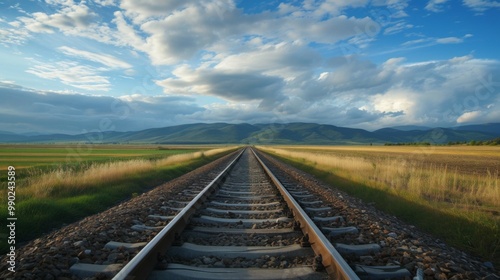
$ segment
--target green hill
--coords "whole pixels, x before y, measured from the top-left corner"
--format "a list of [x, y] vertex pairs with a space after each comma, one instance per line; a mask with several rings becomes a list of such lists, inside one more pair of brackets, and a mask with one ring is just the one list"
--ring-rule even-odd
[[97, 132], [75, 135], [56, 134], [48, 135], [19, 135], [6, 132], [0, 133], [0, 143], [52, 143], [75, 142], [104, 143], [140, 143], [163, 144], [309, 144], [329, 145], [356, 144], [367, 144], [372, 143], [377, 144], [407, 142], [428, 142], [432, 144], [442, 144], [454, 141], [489, 140], [500, 136], [498, 128], [500, 124], [488, 124], [475, 126], [453, 128], [441, 128], [410, 130], [402, 130], [395, 128], [385, 128], [371, 132], [366, 130], [311, 123], [265, 124], [238, 124], [216, 123], [211, 124], [197, 123], [169, 127], [148, 129], [140, 131], [122, 132]]

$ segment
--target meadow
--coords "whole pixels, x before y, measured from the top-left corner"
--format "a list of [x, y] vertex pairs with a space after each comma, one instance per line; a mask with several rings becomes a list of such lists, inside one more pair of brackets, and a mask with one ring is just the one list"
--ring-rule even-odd
[[[8, 166], [14, 166], [16, 174], [15, 214], [18, 219], [16, 240], [22, 242], [31, 239], [60, 226], [106, 209], [124, 200], [135, 196], [163, 183], [186, 173], [232, 151], [237, 147], [197, 146], [175, 146], [93, 145], [81, 149], [82, 145], [0, 145], [1, 164], [0, 169], [1, 174], [0, 205], [0, 219], [7, 220], [7, 182]], [[3, 228], [0, 237], [0, 253], [7, 249], [6, 232]]]
[[0, 170], [6, 170], [9, 165], [15, 166], [18, 170], [33, 167], [42, 167], [67, 165], [78, 165], [87, 162], [118, 160], [137, 158], [150, 158], [161, 157], [175, 154], [192, 152], [209, 149], [211, 147], [203, 146], [165, 146], [143, 145], [87, 145], [83, 144], [63, 145], [28, 145], [4, 144], [0, 146]]
[[380, 209], [392, 214], [421, 229], [437, 236], [450, 244], [482, 257], [487, 260], [500, 264], [500, 147], [488, 146], [475, 147], [467, 146], [423, 146], [419, 147], [395, 146], [267, 146], [258, 148], [280, 157], [293, 165], [313, 174], [330, 184], [352, 195], [374, 204]]

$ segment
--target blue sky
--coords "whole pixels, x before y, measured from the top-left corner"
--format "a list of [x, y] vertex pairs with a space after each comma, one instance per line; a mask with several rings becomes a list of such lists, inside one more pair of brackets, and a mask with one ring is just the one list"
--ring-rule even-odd
[[128, 131], [198, 122], [260, 123], [279, 122], [312, 122], [372, 130], [395, 125], [450, 126], [500, 121], [500, 28], [500, 0], [431, 0], [425, 1], [391, 0], [308, 0], [301, 1], [196, 0], [103, 0], [83, 1], [63, 0], [0, 1], [0, 130], [21, 133], [79, 133], [98, 130]]

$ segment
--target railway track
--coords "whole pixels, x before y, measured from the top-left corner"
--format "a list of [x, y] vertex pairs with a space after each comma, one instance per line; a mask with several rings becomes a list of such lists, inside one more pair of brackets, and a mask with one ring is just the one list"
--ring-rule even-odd
[[107, 210], [64, 227], [29, 242], [16, 250], [16, 270], [13, 274], [6, 269], [6, 256], [0, 264], [0, 279], [54, 279], [69, 280], [90, 279], [95, 280], [112, 279], [265, 279], [384, 279], [388, 278], [409, 279], [415, 275], [421, 279], [498, 279], [495, 269], [489, 264], [446, 245], [434, 237], [425, 234], [391, 216], [325, 185], [308, 174], [295, 169], [265, 154], [246, 148], [224, 157]]
[[133, 242], [130, 233], [120, 240], [109, 241], [104, 248], [125, 251], [140, 251], [123, 267], [112, 263], [113, 257], [103, 264], [76, 263], [71, 268], [72, 272], [83, 277], [98, 274], [114, 275], [114, 279], [322, 279], [375, 279], [402, 278], [410, 276], [409, 270], [396, 266], [367, 266], [346, 262], [342, 255], [371, 255], [380, 249], [379, 244], [362, 244], [352, 245], [332, 242], [336, 237], [353, 234], [357, 236], [358, 230], [354, 227], [341, 226], [345, 223], [344, 217], [335, 215], [335, 210], [315, 194], [298, 185], [288, 182], [288, 187], [283, 185], [251, 148], [245, 148], [213, 179], [196, 183], [182, 191], [173, 199], [164, 198], [163, 206], [148, 210], [147, 221], [135, 221], [131, 228], [136, 236], [155, 236], [148, 242]]

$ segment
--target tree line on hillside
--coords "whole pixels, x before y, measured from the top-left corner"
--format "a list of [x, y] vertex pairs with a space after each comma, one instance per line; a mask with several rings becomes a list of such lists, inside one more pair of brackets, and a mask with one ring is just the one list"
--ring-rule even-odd
[[[440, 144], [434, 143], [434, 145], [443, 145], [451, 146], [456, 145], [478, 146], [495, 146], [500, 145], [500, 137], [497, 138], [489, 140], [482, 140], [460, 141], [449, 141], [448, 143], [444, 144]], [[428, 146], [433, 145], [429, 142], [403, 142], [401, 143], [386, 143], [383, 145], [388, 146]]]
[[465, 145], [476, 146], [489, 145], [493, 146], [500, 145], [500, 137], [497, 138], [489, 140], [482, 140], [484, 141], [478, 140], [465, 141], [459, 142], [461, 141], [452, 142], [454, 141], [448, 142], [448, 145]]
[[386, 143], [383, 145], [388, 146], [429, 146], [432, 144], [429, 142], [399, 142], [397, 143]]

